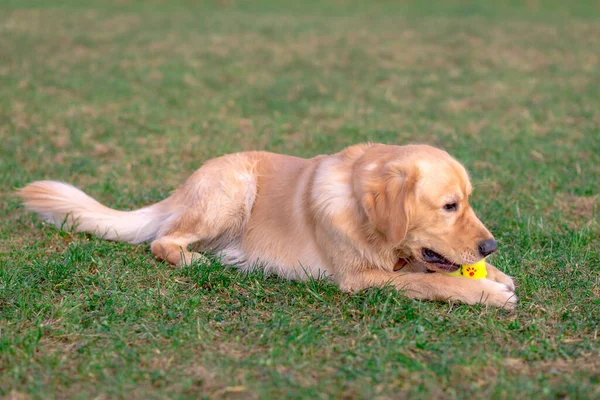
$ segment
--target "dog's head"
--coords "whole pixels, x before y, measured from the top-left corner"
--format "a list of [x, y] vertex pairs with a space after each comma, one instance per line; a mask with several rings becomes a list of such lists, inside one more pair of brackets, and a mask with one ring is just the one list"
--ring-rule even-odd
[[468, 175], [464, 167], [444, 151], [426, 145], [404, 146], [372, 146], [355, 164], [355, 190], [370, 225], [390, 245], [398, 249], [399, 254], [412, 257], [425, 263], [429, 270], [451, 272], [456, 270], [463, 264], [471, 264], [496, 251], [497, 245], [492, 235], [477, 217], [468, 203], [472, 188]]

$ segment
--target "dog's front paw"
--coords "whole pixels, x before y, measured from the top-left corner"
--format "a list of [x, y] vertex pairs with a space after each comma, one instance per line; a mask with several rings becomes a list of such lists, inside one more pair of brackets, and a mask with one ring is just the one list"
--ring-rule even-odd
[[505, 285], [513, 292], [515, 291], [515, 285], [512, 277], [509, 276], [501, 272], [495, 277], [494, 281], [501, 283]]
[[514, 310], [518, 301], [518, 299], [514, 292], [514, 285], [511, 278], [505, 275], [510, 281], [511, 286], [507, 285], [507, 284], [487, 279], [482, 279], [481, 296], [478, 302], [498, 307], [501, 307], [507, 310]]
[[502, 272], [492, 265], [486, 263], [487, 275], [487, 279], [504, 284], [504, 285], [508, 286], [509, 289], [514, 292], [515, 290], [515, 286], [513, 278]]

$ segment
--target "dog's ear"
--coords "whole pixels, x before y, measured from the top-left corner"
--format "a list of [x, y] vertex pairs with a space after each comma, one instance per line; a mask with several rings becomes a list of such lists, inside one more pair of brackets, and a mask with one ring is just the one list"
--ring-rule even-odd
[[362, 202], [365, 212], [370, 222], [383, 234], [391, 244], [398, 245], [405, 239], [408, 231], [413, 203], [414, 192], [416, 179], [415, 173], [404, 169], [391, 167], [386, 169], [380, 177], [381, 181], [377, 182], [371, 181], [363, 195]]

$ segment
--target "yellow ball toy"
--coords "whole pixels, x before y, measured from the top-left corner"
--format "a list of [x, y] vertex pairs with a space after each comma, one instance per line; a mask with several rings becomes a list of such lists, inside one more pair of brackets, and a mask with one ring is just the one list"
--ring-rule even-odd
[[482, 279], [487, 277], [487, 273], [485, 259], [483, 259], [475, 264], [467, 265], [462, 265], [461, 268], [456, 271], [451, 273], [446, 273], [451, 276], [464, 277], [472, 279]]

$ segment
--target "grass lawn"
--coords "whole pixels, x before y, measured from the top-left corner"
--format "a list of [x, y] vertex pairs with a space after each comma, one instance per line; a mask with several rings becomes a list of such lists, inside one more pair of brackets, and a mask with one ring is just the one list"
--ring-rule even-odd
[[[596, 1], [445, 1], [439, 3], [408, 1], [158, 1], [0, 0], [0, 396], [11, 398], [318, 398], [600, 398], [600, 7]], [[130, 210], [162, 199], [208, 158], [240, 150], [263, 149], [306, 157], [365, 141], [402, 144], [419, 142], [442, 146], [467, 166], [476, 189], [471, 203], [501, 244], [491, 261], [516, 279], [520, 302], [514, 314], [492, 308], [414, 301], [389, 290], [374, 289], [347, 295], [325, 281], [289, 282], [257, 272], [245, 276], [218, 263], [177, 270], [152, 258], [148, 244], [132, 246], [50, 228], [20, 207], [13, 190], [33, 180], [54, 179], [70, 182], [111, 207]]]

